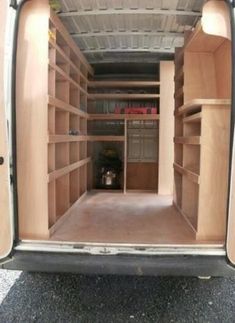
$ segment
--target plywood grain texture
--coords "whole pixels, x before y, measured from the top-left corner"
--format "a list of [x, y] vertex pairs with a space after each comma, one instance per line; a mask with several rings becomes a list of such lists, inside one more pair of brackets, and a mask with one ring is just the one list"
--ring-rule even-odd
[[126, 189], [133, 190], [152, 190], [157, 192], [158, 172], [158, 165], [157, 163], [135, 162], [134, 163], [128, 162], [127, 164], [126, 185]]
[[94, 192], [90, 192], [79, 204], [75, 205], [71, 212], [67, 215], [66, 220], [56, 227], [50, 239], [56, 241], [88, 242], [145, 244], [157, 244], [161, 245], [168, 244], [181, 245], [196, 244], [221, 244], [220, 241], [195, 241], [195, 233], [181, 214], [172, 204], [172, 196], [159, 196], [153, 193], [129, 193], [125, 194], [121, 193]]
[[200, 188], [199, 195], [198, 218], [198, 231], [197, 238], [202, 239], [221, 239], [225, 237], [226, 227], [226, 213], [228, 186], [228, 171], [229, 149], [229, 126], [230, 110], [228, 107], [218, 106], [212, 110], [211, 107], [204, 106], [202, 110], [202, 125], [200, 169]]
[[48, 113], [47, 108], [48, 74], [48, 34], [50, 9], [47, 0], [34, 0], [26, 3], [22, 10], [19, 27], [17, 59], [17, 86], [16, 99], [17, 105], [16, 109], [17, 113], [17, 159], [18, 181], [19, 224], [19, 233], [21, 238], [28, 239], [49, 238], [48, 223], [48, 203], [47, 180], [47, 165], [48, 161], [47, 150]]
[[173, 194], [173, 171], [174, 149], [173, 141], [174, 131], [174, 92], [174, 63], [171, 61], [164, 62], [160, 62], [160, 78], [161, 82], [160, 91], [160, 115], [159, 138], [159, 165], [158, 188], [158, 193], [161, 195], [169, 195]]

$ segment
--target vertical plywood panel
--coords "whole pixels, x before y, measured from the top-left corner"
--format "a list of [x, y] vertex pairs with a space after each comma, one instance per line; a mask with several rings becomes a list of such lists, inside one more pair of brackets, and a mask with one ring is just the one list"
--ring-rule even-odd
[[159, 194], [166, 195], [173, 194], [173, 165], [174, 147], [173, 145], [174, 127], [174, 63], [171, 61], [167, 61], [163, 62], [160, 62], [160, 83], [161, 81], [160, 90], [160, 118], [159, 141], [159, 168], [158, 191]]
[[124, 144], [124, 160], [123, 165], [124, 163], [123, 178], [123, 190], [124, 194], [126, 193], [127, 185], [127, 121], [125, 118], [124, 125], [124, 135], [125, 139]]
[[19, 233], [21, 239], [40, 238], [48, 238], [48, 205], [47, 172], [48, 163], [47, 148], [48, 118], [47, 100], [48, 84], [48, 39], [49, 17], [50, 12], [47, 0], [35, 0], [26, 3], [23, 8], [20, 20], [17, 59], [17, 95], [16, 99], [17, 105], [16, 109], [17, 113], [17, 158], [18, 180], [19, 223]]
[[127, 190], [144, 190], [157, 191], [158, 169], [158, 164], [156, 163], [140, 162], [133, 162], [135, 163], [128, 162], [127, 164], [126, 187]]
[[229, 138], [229, 128], [230, 108], [221, 106], [216, 107], [204, 106], [202, 110], [201, 144], [200, 177], [199, 205], [198, 212], [198, 228], [197, 239], [224, 239], [226, 227], [226, 211], [227, 199], [228, 177]]
[[223, 99], [230, 98], [231, 98], [231, 88], [232, 72], [231, 51], [231, 43], [229, 40], [225, 40], [223, 44], [218, 48], [214, 54], [215, 61], [215, 65], [217, 88], [217, 98]]
[[197, 98], [217, 98], [216, 86], [216, 82], [215, 65], [213, 53], [189, 52], [185, 52], [184, 57], [184, 104], [190, 100]]

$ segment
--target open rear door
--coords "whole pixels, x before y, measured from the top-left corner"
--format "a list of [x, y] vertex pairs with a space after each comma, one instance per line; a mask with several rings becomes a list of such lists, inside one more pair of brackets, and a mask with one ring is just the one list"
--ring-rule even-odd
[[0, 263], [4, 262], [11, 252], [12, 247], [13, 243], [13, 229], [12, 231], [13, 223], [13, 213], [11, 209], [11, 196], [9, 156], [10, 156], [9, 143], [9, 135], [7, 123], [6, 100], [6, 88], [4, 75], [6, 75], [6, 64], [4, 64], [6, 55], [6, 51], [5, 48], [6, 44], [7, 16], [9, 1], [5, 0], [1, 0], [0, 3], [1, 23], [0, 24]]
[[230, 262], [232, 264], [235, 266], [235, 128], [234, 130], [235, 124], [235, 31], [234, 33], [235, 27], [235, 1], [230, 1], [232, 7], [231, 10], [231, 30], [233, 31], [231, 36], [233, 44], [232, 47], [232, 64], [233, 68], [232, 97], [232, 107], [231, 130], [231, 144], [230, 177], [229, 198], [228, 217], [227, 240], [226, 246], [227, 248], [227, 255]]
[[233, 67], [232, 76], [232, 95], [231, 118], [231, 138], [230, 161], [230, 170], [229, 174], [230, 178], [229, 187], [228, 211], [227, 234], [226, 248], [227, 250], [227, 256], [231, 264], [235, 265], [235, 133], [234, 129], [235, 125], [235, 8], [235, 1], [230, 1], [210, 0], [203, 5], [202, 20], [202, 27], [205, 33], [211, 34], [223, 37], [228, 39], [232, 41], [232, 69]]

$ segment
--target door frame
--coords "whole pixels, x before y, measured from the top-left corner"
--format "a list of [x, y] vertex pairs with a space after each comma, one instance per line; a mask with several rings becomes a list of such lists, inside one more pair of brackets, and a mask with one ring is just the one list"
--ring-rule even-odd
[[[0, 11], [2, 14], [2, 20], [0, 26], [0, 117], [0, 159], [1, 157], [0, 166], [0, 222], [0, 258], [1, 262], [5, 262], [11, 252], [13, 245], [13, 220], [12, 199], [10, 178], [11, 174], [10, 163], [10, 135], [8, 127], [9, 121], [9, 117], [8, 113], [10, 101], [9, 100], [9, 83], [6, 85], [6, 80], [11, 72], [8, 68], [9, 66], [7, 61], [8, 53], [10, 54], [11, 50], [11, 45], [8, 38], [9, 24], [12, 18], [10, 16], [8, 1], [4, 0], [0, 2]], [[9, 37], [10, 39], [10, 32]]]
[[231, 115], [230, 138], [230, 147], [229, 180], [228, 194], [227, 223], [226, 249], [228, 262], [235, 267], [235, 65], [234, 67], [235, 61], [235, 1], [231, 1], [227, 0], [228, 5], [230, 8], [230, 18], [231, 30], [232, 52], [232, 92], [231, 111]]
[[[9, 128], [11, 130], [7, 139], [7, 122], [5, 117], [5, 144], [6, 146], [7, 140], [10, 147], [5, 146], [4, 154], [5, 154], [6, 158], [4, 162], [4, 174], [6, 181], [5, 190], [9, 207], [5, 207], [5, 212], [0, 214], [0, 221], [1, 219], [1, 214], [3, 214], [8, 232], [10, 232], [9, 239], [5, 247], [4, 258], [1, 254], [1, 248], [0, 251], [0, 262], [5, 261], [6, 257], [11, 254], [14, 242], [18, 242], [17, 222], [18, 215], [17, 208], [17, 199], [16, 152], [16, 144], [15, 103], [15, 90], [16, 56], [18, 23], [21, 9], [28, 0], [14, 1], [2, 0], [0, 3], [1, 13], [3, 4], [9, 3], [16, 10], [14, 31], [12, 39], [13, 47], [11, 65], [12, 74], [11, 81], [11, 91], [10, 95], [11, 99], [9, 104], [11, 112], [11, 119], [9, 123]], [[235, 266], [235, 133], [234, 129], [235, 123], [235, 89], [232, 92], [231, 126], [230, 156], [229, 179], [228, 210], [228, 221], [226, 243], [227, 259], [229, 263]], [[235, 24], [235, 1], [225, 0], [228, 4], [231, 14], [232, 43], [232, 57], [235, 58], [235, 34], [234, 30]], [[235, 67], [233, 63], [233, 79], [232, 83], [234, 89], [235, 85]], [[1, 107], [4, 107], [1, 100], [5, 100], [3, 99], [0, 92], [0, 113], [2, 113]], [[0, 74], [0, 89], [3, 85], [3, 81]], [[0, 165], [0, 181], [1, 179], [3, 166]], [[0, 237], [3, 231], [1, 222], [0, 231]], [[13, 161], [10, 168], [9, 160]], [[0, 148], [1, 148], [4, 143], [0, 142]], [[10, 175], [13, 181], [10, 184]], [[0, 62], [0, 72], [1, 70], [1, 60]], [[11, 209], [10, 204], [14, 206]], [[3, 17], [8, 16], [3, 14]]]
[[0, 116], [0, 155], [3, 159], [3, 163], [0, 166], [0, 180], [2, 184], [0, 188], [0, 264], [7, 262], [12, 259], [12, 253], [15, 242], [18, 236], [17, 197], [16, 154], [16, 140], [15, 103], [16, 58], [19, 18], [21, 9], [27, 0], [0, 0], [0, 11], [2, 15], [2, 19], [0, 27]]

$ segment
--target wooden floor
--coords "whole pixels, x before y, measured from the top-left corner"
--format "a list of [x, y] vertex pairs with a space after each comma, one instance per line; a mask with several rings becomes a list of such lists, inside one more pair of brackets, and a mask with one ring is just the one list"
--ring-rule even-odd
[[172, 197], [160, 196], [153, 193], [132, 193], [126, 194], [120, 193], [90, 192], [80, 204], [72, 211], [70, 216], [61, 224], [51, 237], [51, 240], [59, 241], [119, 243], [158, 244], [192, 244], [196, 243], [192, 229], [181, 215], [172, 204]]

